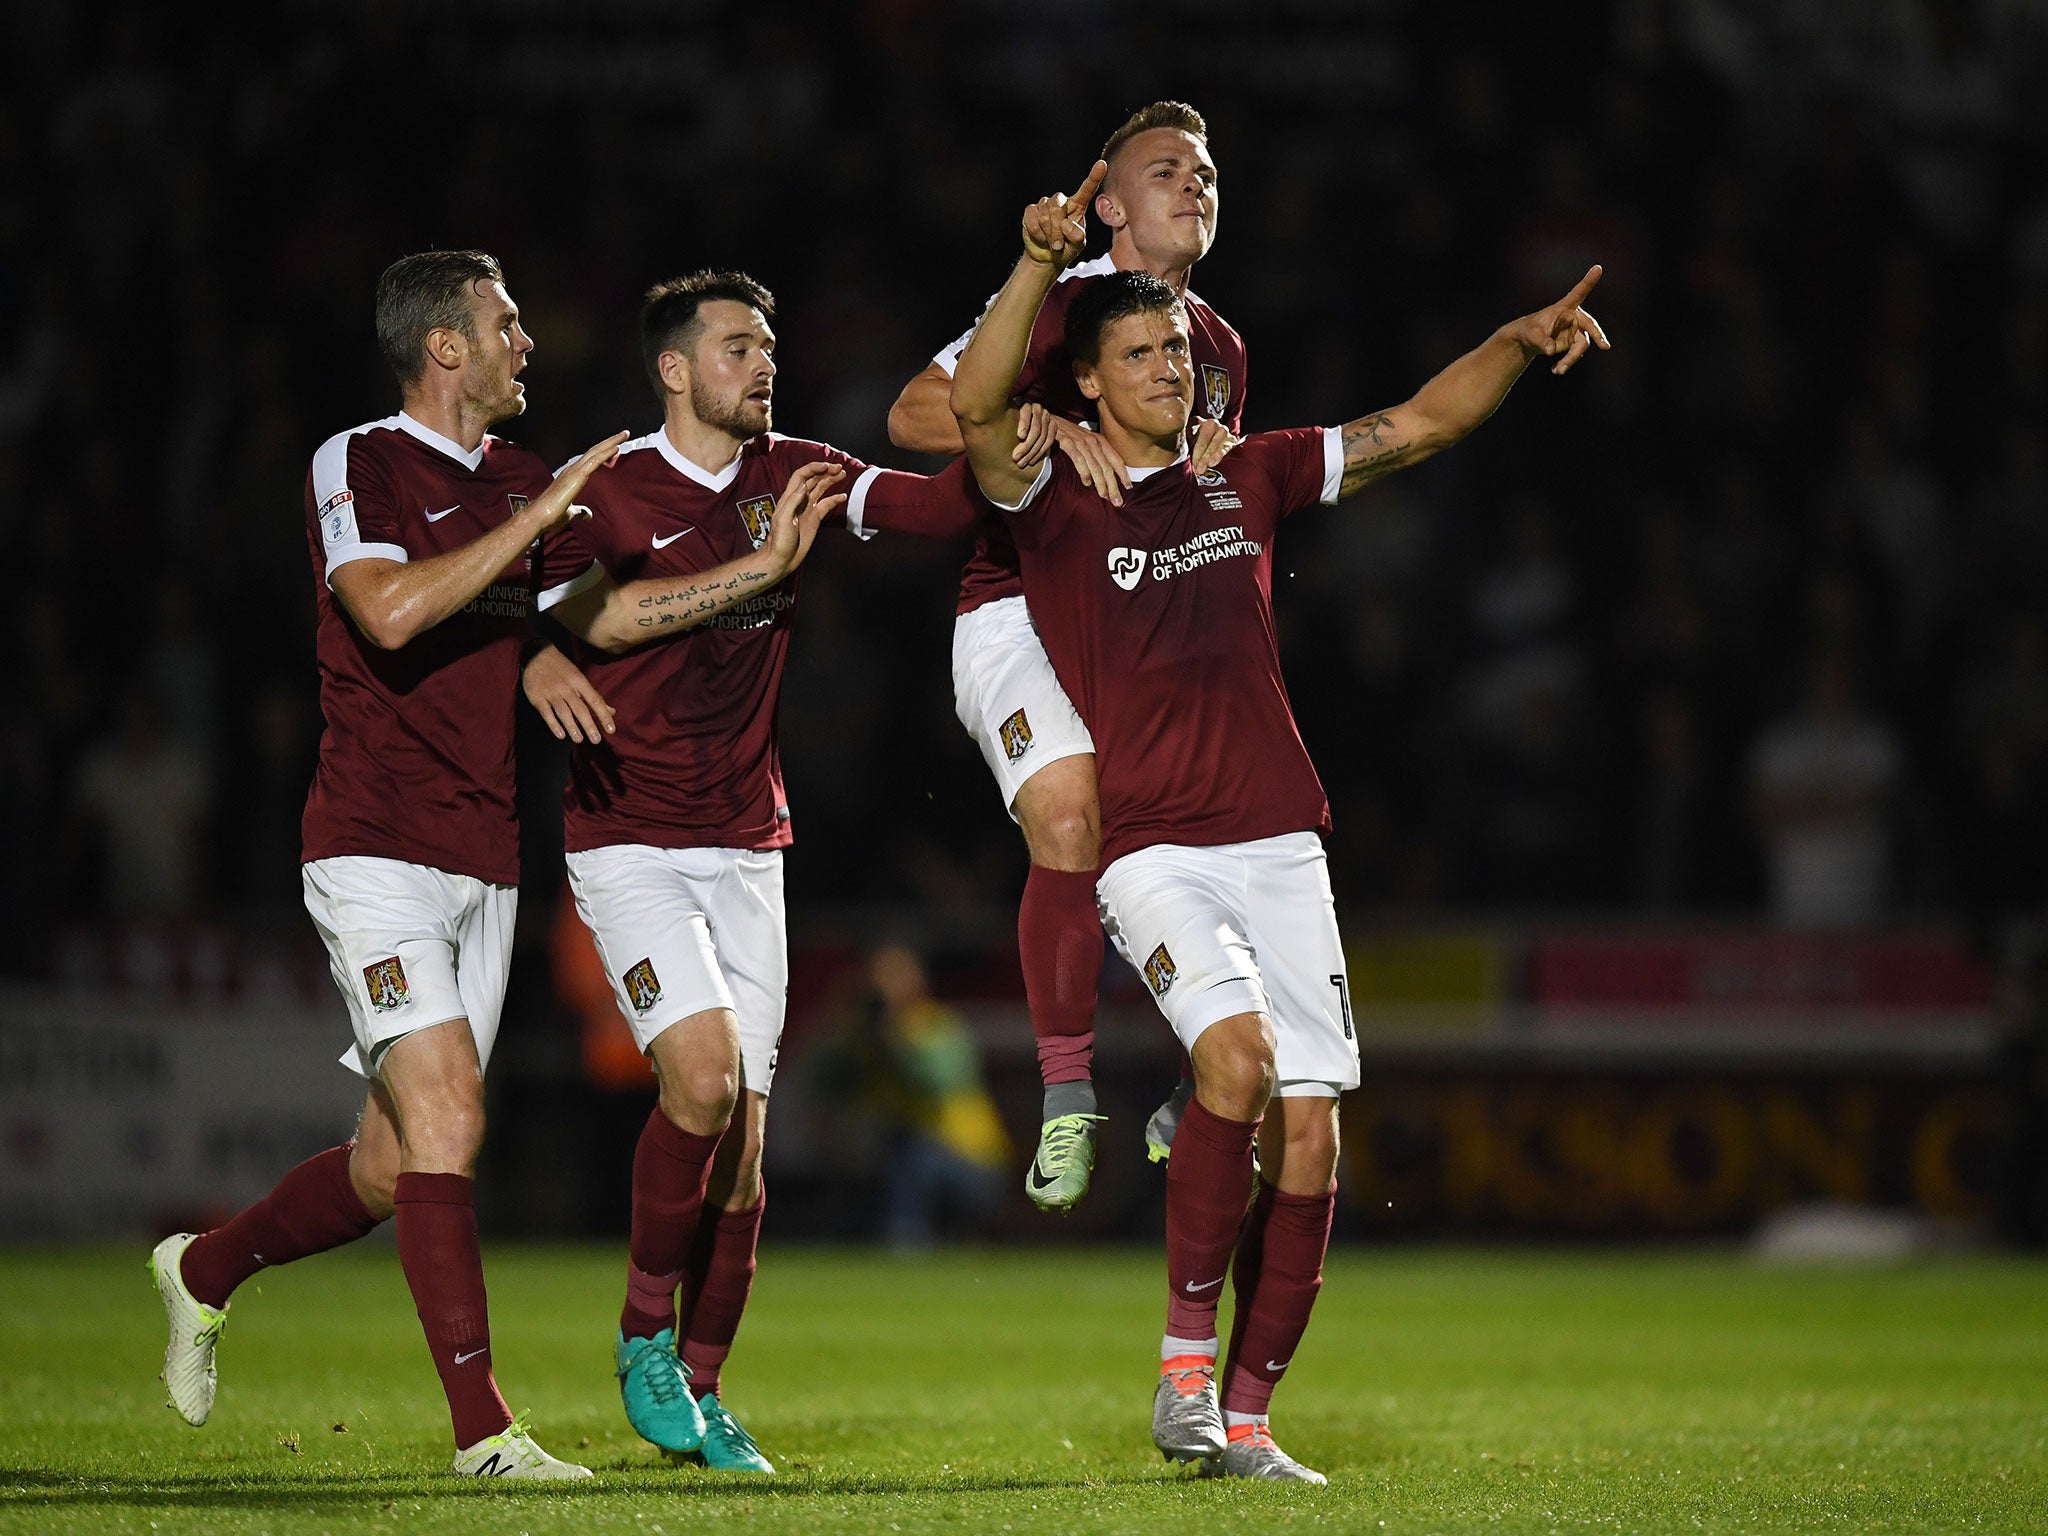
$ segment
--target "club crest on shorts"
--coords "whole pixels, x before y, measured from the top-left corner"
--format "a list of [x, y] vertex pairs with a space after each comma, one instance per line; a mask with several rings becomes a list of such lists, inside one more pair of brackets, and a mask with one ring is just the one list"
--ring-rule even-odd
[[999, 739], [1008, 760], [1013, 763], [1020, 760], [1032, 744], [1033, 738], [1025, 710], [1020, 709], [1003, 721], [999, 728]]
[[1206, 406], [1206, 414], [1220, 421], [1225, 417], [1231, 395], [1231, 381], [1227, 370], [1220, 366], [1204, 363], [1200, 368]]
[[643, 958], [624, 973], [622, 980], [628, 998], [637, 1013], [644, 1014], [662, 999], [662, 989], [650, 958]]
[[775, 503], [774, 497], [762, 496], [741, 501], [737, 506], [746, 531], [756, 549], [764, 545], [770, 531]]
[[399, 957], [390, 956], [363, 968], [368, 996], [373, 1007], [380, 1011], [390, 1011], [409, 1004], [411, 1000], [408, 982]]
[[1163, 997], [1177, 979], [1177, 968], [1166, 946], [1162, 942], [1154, 950], [1144, 963], [1143, 972], [1147, 984], [1157, 997]]

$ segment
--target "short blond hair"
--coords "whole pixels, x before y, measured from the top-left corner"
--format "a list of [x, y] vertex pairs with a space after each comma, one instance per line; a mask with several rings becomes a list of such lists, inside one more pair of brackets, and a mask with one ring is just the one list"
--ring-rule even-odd
[[1134, 113], [1105, 142], [1099, 158], [1113, 164], [1116, 154], [1133, 138], [1143, 132], [1161, 128], [1177, 129], [1207, 144], [1207, 128], [1205, 120], [1198, 111], [1186, 103], [1168, 100], [1155, 102]]

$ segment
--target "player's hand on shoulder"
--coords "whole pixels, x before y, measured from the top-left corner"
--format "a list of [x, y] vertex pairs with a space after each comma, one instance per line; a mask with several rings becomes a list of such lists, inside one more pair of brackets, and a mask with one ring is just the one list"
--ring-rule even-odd
[[1054, 414], [1051, 424], [1057, 447], [1069, 459], [1082, 483], [1116, 506], [1122, 506], [1122, 493], [1132, 485], [1127, 465], [1102, 435]]
[[1039, 403], [1029, 401], [1019, 408], [1017, 422], [1017, 443], [1011, 454], [1012, 462], [1022, 469], [1033, 469], [1040, 465], [1059, 443], [1056, 425], [1059, 418]]
[[597, 470], [614, 462], [622, 445], [631, 438], [632, 433], [621, 431], [596, 444], [560, 470], [548, 490], [532, 502], [528, 510], [540, 523], [542, 532], [552, 531], [576, 517], [590, 516], [589, 508], [577, 505], [574, 499]]
[[1086, 213], [1107, 173], [1106, 163], [1098, 159], [1074, 194], [1053, 194], [1030, 205], [1023, 215], [1022, 233], [1027, 256], [1034, 262], [1065, 268], [1081, 258], [1086, 244]]
[[833, 489], [845, 481], [845, 467], [822, 459], [799, 467], [791, 476], [774, 508], [769, 537], [764, 546], [777, 578], [800, 565], [807, 556], [824, 519], [845, 505], [847, 493]]
[[1232, 433], [1226, 425], [1212, 417], [1200, 416], [1196, 420], [1192, 430], [1190, 465], [1192, 472], [1198, 475], [1214, 470], [1230, 452], [1240, 445], [1243, 439]]
[[1610, 350], [1610, 343], [1597, 321], [1583, 307], [1583, 302], [1602, 277], [1603, 269], [1595, 264], [1561, 301], [1510, 324], [1507, 331], [1531, 357], [1540, 356], [1556, 359], [1550, 371], [1558, 376], [1570, 370], [1589, 349]]
[[525, 665], [522, 674], [524, 694], [557, 739], [594, 744], [615, 731], [615, 714], [585, 674], [554, 645], [540, 647]]

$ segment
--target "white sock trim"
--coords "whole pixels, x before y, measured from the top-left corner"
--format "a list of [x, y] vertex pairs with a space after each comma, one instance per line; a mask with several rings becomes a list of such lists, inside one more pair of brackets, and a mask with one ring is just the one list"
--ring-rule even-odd
[[1216, 1337], [1200, 1340], [1181, 1338], [1170, 1335], [1163, 1335], [1160, 1357], [1162, 1361], [1181, 1355], [1205, 1355], [1214, 1360], [1219, 1355], [1219, 1341]]
[[1223, 1415], [1226, 1428], [1253, 1425], [1266, 1425], [1269, 1421], [1269, 1414], [1251, 1414], [1225, 1410]]

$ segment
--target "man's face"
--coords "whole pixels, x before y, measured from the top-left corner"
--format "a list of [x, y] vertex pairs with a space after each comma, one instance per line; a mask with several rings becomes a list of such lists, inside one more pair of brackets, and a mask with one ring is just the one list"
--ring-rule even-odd
[[690, 399], [693, 412], [702, 423], [746, 440], [771, 428], [776, 337], [764, 315], [756, 307], [733, 300], [710, 300], [700, 305], [698, 312], [699, 334], [690, 358]]
[[1214, 239], [1218, 215], [1217, 172], [1204, 143], [1181, 129], [1155, 128], [1136, 135], [1119, 149], [1106, 186], [1096, 199], [1097, 215], [1112, 228], [1127, 227], [1135, 247], [1152, 261], [1164, 264], [1191, 264], [1206, 255]]
[[1084, 395], [1094, 400], [1127, 431], [1160, 443], [1180, 436], [1187, 426], [1193, 402], [1193, 375], [1186, 322], [1179, 310], [1157, 310], [1126, 316], [1112, 323], [1102, 335], [1097, 363], [1077, 369], [1077, 380]]
[[469, 407], [489, 423], [520, 415], [525, 407], [525, 387], [518, 378], [534, 345], [521, 326], [519, 312], [501, 281], [474, 283], [471, 302], [472, 337], [466, 338], [467, 347], [462, 369], [463, 396]]

